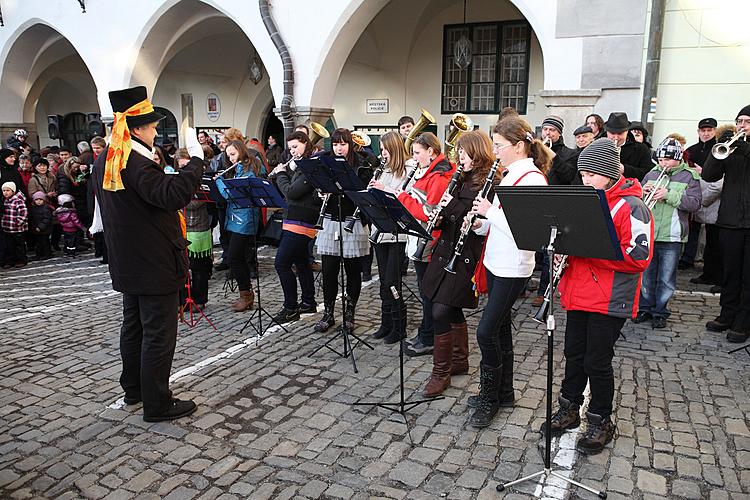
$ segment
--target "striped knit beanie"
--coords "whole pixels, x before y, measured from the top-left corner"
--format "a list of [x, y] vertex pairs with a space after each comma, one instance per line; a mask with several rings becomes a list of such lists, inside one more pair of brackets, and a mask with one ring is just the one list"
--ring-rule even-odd
[[598, 174], [616, 180], [620, 178], [620, 162], [619, 153], [614, 142], [607, 138], [601, 138], [594, 141], [581, 152], [578, 161], [578, 171], [585, 171]]
[[560, 116], [550, 115], [543, 120], [542, 125], [543, 126], [547, 125], [556, 128], [561, 135], [563, 133], [564, 123], [563, 119]]

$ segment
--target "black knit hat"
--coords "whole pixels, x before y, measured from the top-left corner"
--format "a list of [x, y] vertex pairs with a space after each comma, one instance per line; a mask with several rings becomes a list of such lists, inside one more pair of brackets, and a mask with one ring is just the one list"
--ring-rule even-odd
[[554, 115], [550, 115], [545, 118], [542, 123], [542, 126], [551, 126], [557, 129], [561, 135], [563, 132], [564, 125], [564, 121], [561, 117]]
[[[134, 105], [148, 98], [146, 87], [140, 86], [131, 88], [109, 92], [109, 97], [113, 112], [124, 112]], [[155, 111], [144, 115], [129, 117], [126, 118], [128, 128], [131, 128], [157, 122], [166, 117]]]
[[741, 109], [738, 114], [736, 118], [738, 118], [743, 115], [746, 116], [750, 116], [750, 104]]
[[604, 124], [604, 128], [607, 132], [616, 133], [620, 133], [625, 131], [629, 129], [630, 125], [628, 118], [626, 113], [622, 112], [614, 112], [609, 115], [607, 120]]
[[620, 162], [619, 153], [615, 144], [611, 139], [605, 138], [601, 138], [592, 142], [589, 146], [582, 150], [578, 160], [578, 171], [585, 171], [595, 173], [616, 180], [620, 178]]
[[0, 161], [4, 164], [5, 164], [5, 160], [9, 157], [15, 155], [14, 151], [8, 148], [4, 148], [0, 149]]

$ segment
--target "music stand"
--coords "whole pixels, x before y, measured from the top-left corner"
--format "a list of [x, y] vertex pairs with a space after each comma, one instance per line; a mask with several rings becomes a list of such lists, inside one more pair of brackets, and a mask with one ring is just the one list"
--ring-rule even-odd
[[[424, 238], [431, 237], [422, 226], [397, 199], [395, 195], [378, 189], [357, 192], [347, 191], [346, 195], [367, 215], [374, 225], [382, 234], [391, 233], [396, 236], [396, 241], [399, 242], [399, 235], [409, 235]], [[405, 397], [404, 374], [404, 338], [399, 338], [399, 372], [400, 398], [398, 402], [355, 402], [354, 405], [363, 406], [376, 406], [401, 415], [407, 428], [411, 440], [410, 432], [406, 418], [406, 412], [421, 404], [443, 399], [443, 396], [413, 401], [406, 401]], [[397, 285], [391, 292], [394, 299], [400, 299], [402, 291], [402, 279], [400, 264], [397, 267]]]
[[[338, 333], [309, 354], [312, 356], [322, 349], [326, 348], [340, 357], [351, 357], [354, 372], [358, 373], [353, 349], [361, 343], [372, 350], [375, 350], [372, 346], [349, 330], [346, 325], [345, 314], [349, 298], [346, 293], [346, 280], [344, 264], [342, 199], [346, 191], [358, 191], [363, 190], [365, 186], [343, 157], [327, 156], [320, 156], [315, 158], [295, 160], [297, 167], [301, 169], [310, 184], [321, 193], [329, 193], [336, 196], [338, 201], [338, 233], [336, 237], [339, 242], [340, 261], [339, 270], [339, 281], [341, 289], [342, 305], [341, 327]], [[343, 348], [342, 352], [330, 346], [340, 335], [343, 339]], [[351, 345], [350, 336], [358, 341], [355, 347]]]
[[[265, 179], [254, 177], [244, 177], [224, 180], [227, 191], [227, 197], [228, 201], [238, 207], [245, 208], [287, 208], [287, 204], [281, 195], [271, 182]], [[240, 331], [241, 334], [249, 326], [257, 333], [256, 343], [265, 333], [270, 324], [264, 330], [262, 317], [264, 313], [271, 320], [271, 324], [275, 323], [288, 333], [287, 329], [262, 307], [262, 293], [260, 283], [260, 276], [258, 272], [256, 276], [257, 298], [257, 307]], [[255, 262], [258, 262], [257, 246], [257, 240], [253, 246]], [[252, 322], [257, 313], [258, 326], [256, 327]]]
[[[550, 283], [554, 283], [554, 257], [556, 253], [609, 260], [619, 260], [623, 258], [604, 192], [589, 186], [503, 186], [495, 189], [518, 248], [531, 251], [545, 251], [550, 259]], [[602, 498], [606, 498], [607, 494], [573, 480], [551, 468], [551, 441], [553, 342], [555, 320], [553, 312], [554, 291], [551, 285], [546, 292], [545, 299], [549, 304], [545, 320], [547, 337], [547, 372], [544, 469], [520, 479], [497, 485], [496, 490], [503, 491], [510, 487], [539, 477], [543, 478], [542, 483], [552, 476], [591, 492]]]

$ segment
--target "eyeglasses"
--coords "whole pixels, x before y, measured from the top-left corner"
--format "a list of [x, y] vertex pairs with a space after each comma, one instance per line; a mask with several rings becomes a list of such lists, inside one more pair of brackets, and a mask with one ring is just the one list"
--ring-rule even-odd
[[510, 147], [513, 145], [511, 144], [502, 145], [493, 143], [492, 147], [494, 151], [500, 151], [508, 147]]

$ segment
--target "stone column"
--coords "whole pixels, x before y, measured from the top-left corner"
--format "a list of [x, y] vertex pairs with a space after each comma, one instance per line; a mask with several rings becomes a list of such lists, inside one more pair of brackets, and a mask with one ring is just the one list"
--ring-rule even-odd
[[[319, 123], [324, 126], [328, 120], [334, 114], [334, 109], [328, 108], [322, 108], [306, 106], [296, 106], [293, 111], [295, 116], [295, 125], [302, 124], [308, 125], [312, 121]], [[281, 118], [278, 108], [274, 108], [274, 112]]]
[[593, 112], [594, 106], [602, 94], [601, 89], [578, 89], [576, 90], [545, 90], [540, 93], [548, 110], [548, 115], [557, 115], [563, 118], [565, 124], [563, 137], [567, 146], [571, 148], [575, 148], [575, 143], [573, 131], [580, 126], [585, 124], [585, 117]]

